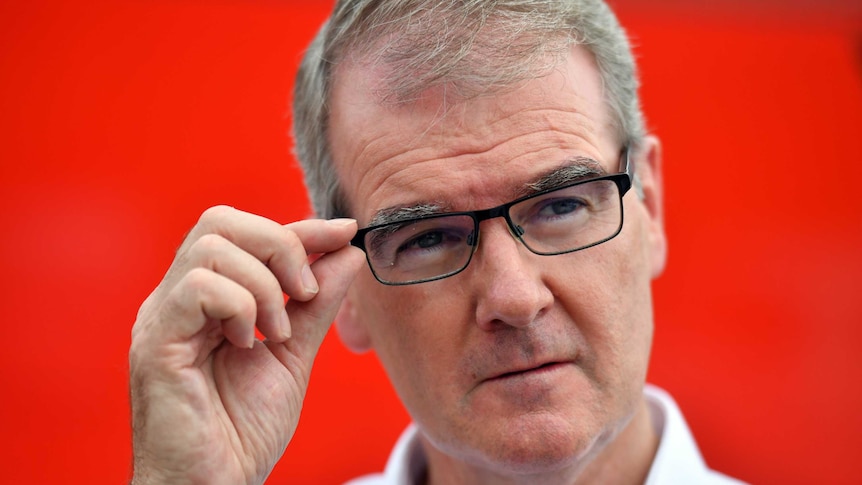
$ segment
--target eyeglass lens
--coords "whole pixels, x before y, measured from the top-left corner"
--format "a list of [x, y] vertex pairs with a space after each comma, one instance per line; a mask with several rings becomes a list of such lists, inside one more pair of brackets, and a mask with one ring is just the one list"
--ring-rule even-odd
[[[510, 206], [508, 212], [513, 232], [532, 252], [545, 255], [566, 253], [597, 244], [613, 237], [619, 232], [622, 222], [621, 199], [617, 185], [613, 180], [600, 179], [566, 187], [522, 200]], [[365, 235], [365, 247], [370, 265], [377, 278], [384, 282], [394, 284], [406, 284], [437, 279], [459, 272], [466, 267], [477, 244], [478, 222], [474, 214], [454, 214], [418, 219], [387, 225], [371, 231]]]

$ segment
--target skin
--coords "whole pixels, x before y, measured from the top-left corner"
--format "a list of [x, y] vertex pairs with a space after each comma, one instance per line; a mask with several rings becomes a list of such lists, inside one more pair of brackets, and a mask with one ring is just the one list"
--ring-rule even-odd
[[[626, 225], [618, 238], [589, 250], [553, 258], [532, 255], [509, 235], [501, 219], [484, 221], [478, 250], [468, 270], [447, 280], [400, 288], [386, 287], [374, 282], [359, 250], [346, 245], [357, 229], [356, 220], [307, 220], [285, 225], [228, 207], [209, 208], [186, 237], [165, 277], [141, 306], [133, 330], [129, 357], [134, 457], [134, 483], [217, 484], [262, 483], [294, 435], [315, 355], [337, 310], [341, 338], [356, 351], [375, 349], [419, 428], [429, 461], [429, 483], [642, 483], [657, 444], [641, 394], [652, 333], [649, 281], [663, 269], [665, 249], [661, 215], [658, 142], [649, 137], [635, 160], [646, 197], [625, 199]], [[338, 76], [352, 83], [335, 83], [331, 145], [349, 201], [364, 224], [381, 208], [432, 201], [460, 209], [487, 208], [509, 200], [505, 196], [576, 156], [590, 157], [614, 172], [620, 148], [599, 93], [595, 67], [587, 53], [577, 49], [558, 71], [507, 94], [453, 104], [432, 92], [418, 103], [394, 109], [377, 106], [369, 92], [373, 75], [346, 65]], [[255, 328], [267, 338], [255, 341]]]
[[[285, 225], [227, 207], [216, 207], [206, 211], [184, 241], [164, 279], [142, 305], [132, 332], [130, 367], [135, 483], [210, 484], [263, 483], [295, 431], [313, 360], [347, 287], [363, 263], [362, 252], [346, 245], [357, 228], [354, 220], [306, 221]], [[255, 326], [268, 338], [265, 342], [254, 341]], [[285, 308], [282, 290], [291, 297]], [[309, 253], [319, 255], [309, 267]]]
[[[375, 350], [419, 430], [429, 462], [428, 483], [639, 483], [646, 477], [657, 443], [642, 395], [653, 331], [650, 282], [663, 271], [666, 249], [661, 213], [660, 153], [656, 138], [647, 138], [634, 160], [646, 196], [640, 201], [632, 190], [624, 199], [625, 226], [612, 241], [583, 251], [551, 257], [533, 255], [510, 235], [502, 218], [482, 222], [479, 246], [467, 270], [444, 280], [403, 287], [386, 287], [376, 282], [367, 267], [361, 270], [344, 300], [336, 322], [343, 341], [355, 351]], [[505, 93], [463, 101], [443, 97], [444, 90], [429, 90], [419, 101], [405, 106], [383, 107], [374, 101], [375, 72], [356, 64], [344, 64], [337, 71], [332, 95], [331, 144], [336, 170], [355, 218], [366, 225], [381, 209], [439, 203], [452, 210], [484, 209], [509, 201], [518, 190], [575, 157], [588, 157], [599, 162], [607, 172], [616, 172], [621, 147], [602, 97], [598, 72], [590, 53], [577, 46], [555, 72]]]

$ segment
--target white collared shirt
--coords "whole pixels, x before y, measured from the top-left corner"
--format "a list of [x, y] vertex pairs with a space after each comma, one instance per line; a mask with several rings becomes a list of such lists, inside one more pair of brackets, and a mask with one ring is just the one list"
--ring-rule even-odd
[[[660, 388], [647, 384], [644, 393], [649, 408], [653, 426], [660, 437], [660, 443], [648, 476], [645, 485], [737, 485], [743, 483], [707, 468], [685, 420], [673, 398]], [[373, 474], [352, 480], [345, 485], [416, 485], [423, 476], [427, 461], [419, 441], [417, 428], [411, 424], [401, 435], [390, 456], [383, 474]]]

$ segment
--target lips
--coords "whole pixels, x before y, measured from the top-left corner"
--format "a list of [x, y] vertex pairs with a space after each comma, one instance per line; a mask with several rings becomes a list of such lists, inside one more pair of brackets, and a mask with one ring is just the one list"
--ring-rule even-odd
[[550, 361], [543, 363], [505, 371], [490, 377], [485, 381], [505, 380], [506, 379], [530, 375], [540, 375], [540, 374], [552, 372], [567, 364], [572, 362]]

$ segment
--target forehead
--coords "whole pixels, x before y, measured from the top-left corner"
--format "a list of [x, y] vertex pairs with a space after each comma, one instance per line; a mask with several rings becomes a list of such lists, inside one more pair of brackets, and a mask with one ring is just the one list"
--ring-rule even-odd
[[521, 84], [492, 96], [483, 96], [464, 100], [448, 95], [445, 84], [424, 92], [414, 101], [393, 106], [382, 104], [374, 92], [381, 73], [350, 64], [340, 66], [336, 72], [331, 96], [329, 141], [336, 172], [352, 216], [364, 223], [377, 211], [400, 205], [440, 203], [462, 210], [482, 208], [503, 202], [501, 196], [576, 157], [587, 157], [603, 162], [606, 169], [614, 169], [619, 148], [612, 119], [604, 102], [601, 79], [591, 54], [585, 48], [575, 47], [558, 67], [548, 75]]

